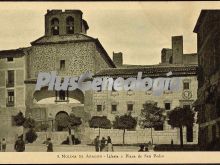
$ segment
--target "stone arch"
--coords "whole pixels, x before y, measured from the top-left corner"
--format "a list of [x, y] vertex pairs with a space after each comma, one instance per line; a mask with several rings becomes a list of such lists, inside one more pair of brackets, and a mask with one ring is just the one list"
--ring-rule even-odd
[[33, 93], [33, 97], [36, 102], [40, 102], [39, 101], [44, 99], [47, 98], [53, 98], [55, 95], [55, 91], [48, 91], [48, 87], [42, 87], [40, 91], [36, 91]]
[[59, 19], [57, 18], [53, 18], [51, 21], [51, 34], [54, 35], [59, 35]]
[[66, 19], [66, 30], [67, 34], [74, 34], [74, 18], [72, 16], [68, 16]]
[[78, 100], [81, 104], [84, 104], [84, 95], [82, 91], [78, 89], [77, 89], [73, 91], [69, 91], [68, 93], [69, 97], [70, 98]]
[[[34, 103], [41, 104], [55, 104], [56, 96], [60, 94], [59, 93], [57, 90], [57, 94], [56, 93], [56, 91], [50, 91], [49, 92], [48, 87], [44, 87], [39, 91], [35, 91], [33, 94]], [[69, 103], [73, 103], [78, 105], [83, 104], [84, 104], [84, 96], [83, 92], [78, 89], [77, 89], [73, 91], [65, 91], [66, 94], [65, 95], [66, 99], [62, 101], [68, 100], [68, 104]], [[67, 98], [68, 96], [68, 99]]]
[[60, 126], [59, 123], [61, 120], [64, 120], [68, 118], [69, 116], [70, 115], [66, 112], [64, 111], [60, 111], [56, 114], [55, 119], [55, 130], [58, 131], [66, 131], [67, 129], [67, 128]]

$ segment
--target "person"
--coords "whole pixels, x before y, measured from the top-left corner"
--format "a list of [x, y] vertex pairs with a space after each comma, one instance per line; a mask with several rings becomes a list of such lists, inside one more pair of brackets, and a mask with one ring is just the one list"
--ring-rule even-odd
[[100, 143], [99, 136], [97, 136], [94, 141], [96, 153], [97, 152], [101, 151], [100, 150]]
[[146, 152], [150, 151], [148, 149], [148, 145], [146, 145], [145, 148], [145, 152]]
[[25, 143], [21, 137], [18, 137], [18, 141], [17, 139], [14, 146], [14, 149], [18, 152], [24, 152], [25, 150]]
[[47, 152], [53, 152], [53, 145], [51, 141], [51, 138], [48, 138], [47, 141]]
[[112, 141], [109, 135], [107, 138], [107, 151], [109, 152], [113, 152], [113, 148]]
[[142, 143], [139, 147], [141, 148], [137, 151], [140, 152], [144, 152], [146, 150], [144, 149], [145, 147]]
[[101, 140], [100, 151], [103, 151], [105, 147], [106, 143], [105, 145], [106, 141], [106, 140], [103, 136]]
[[2, 152], [5, 152], [6, 150], [6, 139], [4, 137], [2, 140], [1, 146], [2, 144]]
[[151, 142], [150, 140], [148, 143], [148, 151], [154, 151], [154, 146]]

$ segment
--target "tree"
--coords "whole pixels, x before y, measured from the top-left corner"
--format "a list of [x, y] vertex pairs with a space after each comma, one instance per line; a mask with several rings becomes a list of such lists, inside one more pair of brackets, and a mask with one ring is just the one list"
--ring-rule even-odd
[[23, 140], [26, 141], [26, 136], [27, 132], [33, 129], [34, 127], [35, 129], [36, 124], [35, 120], [30, 117], [31, 116], [27, 117], [24, 117], [23, 113], [21, 112], [19, 112], [15, 117], [14, 115], [14, 120], [16, 124], [16, 126], [23, 126], [24, 130], [23, 128], [23, 133], [24, 137], [23, 135]]
[[60, 116], [59, 119], [56, 119], [57, 125], [64, 128], [67, 128], [69, 133], [69, 140], [71, 146], [73, 144], [72, 140], [72, 136], [71, 129], [76, 127], [82, 124], [81, 118], [80, 117], [76, 117], [72, 112], [70, 115], [66, 115], [66, 114]]
[[118, 129], [122, 129], [123, 131], [123, 146], [125, 143], [125, 133], [126, 129], [133, 129], [135, 128], [137, 124], [137, 120], [129, 114], [126, 114], [121, 116], [117, 116], [116, 115], [115, 120], [113, 123], [113, 128]]
[[23, 124], [23, 127], [26, 128], [35, 128], [36, 124], [35, 120], [30, 117], [26, 118], [25, 119], [25, 120]]
[[25, 123], [25, 118], [22, 112], [20, 112], [15, 116], [13, 118], [16, 125], [17, 126], [23, 126], [24, 121]]
[[140, 117], [141, 115], [139, 122], [140, 127], [143, 128], [150, 128], [151, 130], [151, 141], [153, 145], [153, 133], [152, 129], [157, 127], [163, 125], [165, 118], [163, 114], [164, 110], [163, 108], [157, 107], [157, 103], [155, 102], [148, 102], [143, 105], [143, 110], [142, 108]]
[[94, 116], [89, 120], [89, 124], [90, 128], [99, 128], [99, 137], [100, 135], [100, 131], [101, 127], [103, 129], [110, 129], [112, 125], [111, 126], [111, 121], [109, 119], [108, 120], [106, 116]]
[[168, 114], [169, 117], [168, 124], [172, 126], [172, 127], [179, 128], [180, 132], [180, 142], [182, 148], [183, 146], [183, 127], [186, 126], [191, 126], [192, 128], [194, 121], [194, 113], [191, 109], [187, 108], [176, 107], [176, 108], [169, 113]]
[[30, 129], [26, 134], [26, 141], [30, 143], [33, 143], [37, 138], [38, 137], [36, 133], [33, 129]]

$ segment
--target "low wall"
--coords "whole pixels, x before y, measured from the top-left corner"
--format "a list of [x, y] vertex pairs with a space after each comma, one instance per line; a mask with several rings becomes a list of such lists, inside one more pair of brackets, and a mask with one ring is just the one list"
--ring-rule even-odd
[[[171, 129], [173, 130], [157, 131], [153, 131], [153, 140], [155, 144], [170, 144], [172, 139], [174, 144], [180, 144], [179, 135], [179, 129]], [[126, 131], [125, 134], [125, 143], [128, 144], [145, 143], [149, 143], [147, 142], [151, 141], [151, 134], [150, 129], [140, 129], [142, 130], [130, 131]], [[113, 129], [101, 129], [100, 134], [101, 139], [103, 137], [107, 138], [107, 136], [110, 136], [112, 140], [112, 143], [117, 144], [122, 144], [123, 140], [123, 130]], [[87, 143], [92, 143], [97, 135], [99, 134], [99, 130], [98, 129], [86, 128], [86, 133], [90, 140], [91, 141], [87, 141]], [[184, 144], [197, 144], [198, 142], [198, 135], [197, 131], [194, 131], [193, 134], [193, 142], [187, 142], [186, 139], [186, 131], [184, 128], [183, 134]]]
[[34, 143], [42, 144], [47, 138], [51, 138], [52, 142], [55, 144], [61, 144], [68, 136], [68, 132], [37, 132], [38, 137], [36, 141]]

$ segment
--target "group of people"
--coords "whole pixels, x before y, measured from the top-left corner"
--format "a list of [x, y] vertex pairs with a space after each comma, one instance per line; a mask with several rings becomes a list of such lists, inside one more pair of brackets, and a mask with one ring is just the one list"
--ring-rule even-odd
[[2, 139], [0, 142], [0, 151], [5, 152], [6, 150], [6, 140], [7, 139], [3, 138]]
[[112, 141], [109, 135], [106, 140], [105, 136], [104, 138], [103, 136], [101, 140], [99, 136], [97, 136], [94, 141], [95, 148], [96, 152], [111, 152], [115, 151], [113, 149]]
[[137, 151], [140, 152], [150, 151], [150, 152], [154, 151], [154, 149], [155, 145], [154, 145], [149, 141], [146, 146], [143, 144], [139, 146], [141, 148]]
[[[22, 137], [18, 137], [18, 138], [15, 143], [14, 148], [15, 151], [18, 152], [24, 152], [25, 150], [25, 143]], [[47, 147], [47, 152], [53, 152], [53, 145], [51, 141], [51, 138], [47, 138], [46, 142], [45, 143]], [[5, 147], [6, 149], [6, 144]]]

